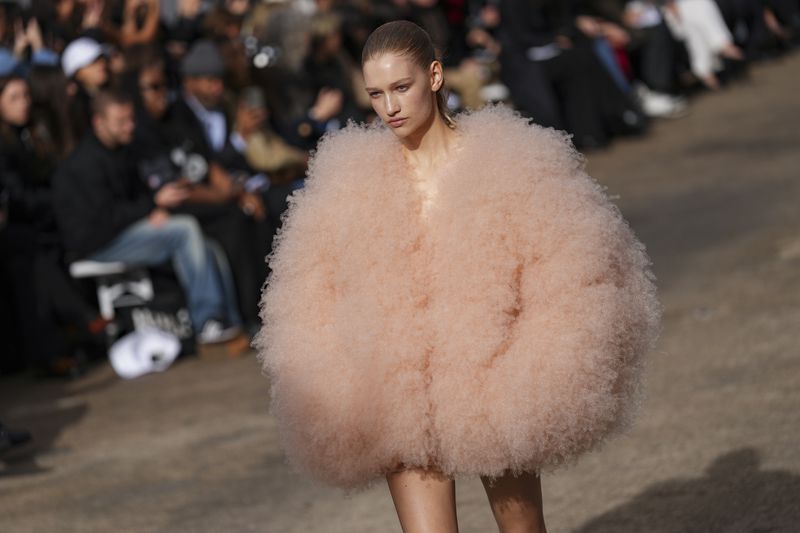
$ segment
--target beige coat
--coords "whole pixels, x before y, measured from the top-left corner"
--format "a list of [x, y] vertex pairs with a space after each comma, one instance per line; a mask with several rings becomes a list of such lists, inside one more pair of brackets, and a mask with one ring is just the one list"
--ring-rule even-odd
[[492, 106], [457, 117], [462, 149], [436, 176], [436, 199], [422, 217], [422, 198], [393, 133], [384, 127], [351, 126], [323, 139], [313, 156], [305, 189], [294, 195], [271, 261], [272, 273], [262, 300], [263, 327], [255, 343], [272, 386], [272, 405], [290, 462], [325, 482], [344, 487], [361, 487], [398, 465], [434, 467], [450, 475], [497, 475], [506, 470], [535, 471], [570, 460], [628, 422], [636, 402], [642, 357], [656, 339], [660, 313], [646, 252], [599, 186], [584, 171], [583, 162], [562, 133], [532, 125], [508, 109]]

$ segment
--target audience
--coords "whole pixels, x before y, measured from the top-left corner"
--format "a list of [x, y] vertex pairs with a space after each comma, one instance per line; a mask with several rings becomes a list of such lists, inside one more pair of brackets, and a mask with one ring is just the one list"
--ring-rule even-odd
[[743, 53], [734, 43], [732, 34], [723, 19], [718, 6], [713, 0], [675, 0], [669, 3], [665, 13], [674, 33], [685, 43], [689, 56], [692, 73], [710, 90], [719, 90], [720, 84], [716, 73], [722, 69], [721, 58], [738, 61], [745, 59]]
[[73, 284], [64, 266], [64, 255], [55, 218], [51, 184], [52, 175], [59, 162], [56, 153], [49, 149], [39, 127], [31, 118], [31, 100], [28, 82], [22, 77], [12, 75], [0, 78], [0, 159], [3, 187], [7, 196], [7, 214], [0, 247], [5, 248], [2, 282], [7, 284], [13, 307], [14, 330], [18, 332], [20, 348], [29, 364], [42, 374], [63, 374], [72, 371], [78, 363], [68, 354], [66, 342], [59, 326], [68, 325], [88, 335], [97, 333], [106, 325]]
[[195, 219], [184, 215], [172, 215], [169, 211], [187, 198], [189, 191], [182, 181], [166, 183], [151, 197], [138, 175], [126, 149], [132, 140], [135, 125], [133, 103], [122, 93], [103, 91], [95, 95], [92, 107], [92, 128], [60, 166], [54, 178], [54, 207], [67, 250], [75, 258], [103, 261], [118, 261], [141, 265], [157, 265], [170, 260], [186, 293], [191, 320], [201, 343], [219, 342], [239, 334], [240, 318], [229, 313], [235, 295], [225, 293], [220, 275], [225, 270], [214, 265], [215, 257], [210, 250]]
[[260, 291], [266, 276], [263, 259], [269, 251], [273, 231], [266, 209], [266, 191], [269, 187], [269, 179], [251, 168], [245, 155], [246, 143], [241, 133], [234, 127], [223, 104], [225, 63], [213, 41], [200, 40], [195, 43], [181, 62], [180, 71], [183, 90], [167, 110], [162, 120], [166, 145], [172, 152], [176, 149], [185, 152], [187, 160], [194, 157], [198, 164], [193, 176], [186, 175], [194, 184], [178, 211], [195, 216], [206, 234], [220, 243], [229, 258], [237, 285], [242, 312], [248, 327], [256, 327], [258, 319], [258, 302]]
[[501, 3], [501, 63], [504, 83], [509, 87], [515, 106], [541, 124], [572, 132], [575, 145], [584, 150], [600, 147], [608, 144], [611, 134], [618, 132], [641, 131], [645, 125], [644, 117], [636, 104], [614, 81], [595, 53], [592, 39], [600, 34], [585, 35], [578, 26], [574, 11], [568, 3], [557, 0], [544, 0], [533, 2], [526, 0], [507, 0]]
[[96, 40], [86, 37], [82, 37], [68, 44], [63, 53], [61, 63], [63, 71], [70, 83], [67, 87], [67, 98], [70, 111], [74, 138], [81, 138], [90, 129], [91, 115], [91, 100], [100, 90], [108, 85], [110, 81], [109, 63], [105, 51]]
[[283, 0], [267, 2], [243, 0], [44, 0], [31, 3], [0, 2], [0, 285], [3, 316], [19, 317], [10, 342], [31, 367], [52, 371], [71, 357], [63, 333], [77, 329], [91, 336], [104, 327], [92, 298], [69, 278], [68, 265], [74, 260], [120, 261], [143, 266], [170, 263], [184, 290], [198, 341], [209, 344], [258, 329], [258, 297], [267, 275], [265, 262], [292, 191], [302, 187], [308, 158], [321, 136], [352, 121], [374, 121], [358, 66], [362, 44], [372, 29], [389, 20], [408, 17], [426, 28], [442, 52], [452, 109], [475, 108], [493, 101], [504, 101], [541, 124], [567, 130], [577, 147], [585, 151], [606, 146], [618, 136], [644, 134], [651, 119], [683, 117], [695, 92], [722, 89], [753, 61], [791, 52], [800, 37], [800, 4], [795, 0]]

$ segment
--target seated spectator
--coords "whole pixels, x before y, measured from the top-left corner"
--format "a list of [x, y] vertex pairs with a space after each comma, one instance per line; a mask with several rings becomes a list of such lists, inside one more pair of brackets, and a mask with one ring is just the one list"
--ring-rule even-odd
[[[256, 87], [244, 89], [238, 102], [235, 124], [235, 129], [246, 143], [245, 157], [252, 168], [269, 175], [272, 185], [296, 182], [303, 179], [308, 160], [308, 152], [297, 148], [288, 144], [275, 132], [269, 126], [269, 113], [263, 95], [263, 91]], [[251, 94], [256, 94], [255, 99], [260, 101], [253, 102], [253, 98], [247, 96]], [[272, 217], [272, 209], [267, 209]]]
[[189, 192], [184, 182], [167, 183], [152, 198], [144, 188], [126, 149], [132, 140], [135, 125], [133, 105], [129, 98], [119, 93], [102, 91], [93, 100], [92, 129], [58, 170], [54, 182], [56, 214], [68, 249], [75, 258], [103, 261], [118, 261], [141, 265], [156, 265], [171, 260], [186, 294], [191, 319], [200, 343], [222, 342], [240, 334], [239, 317], [231, 316], [229, 310], [235, 307], [235, 295], [225, 293], [211, 252], [195, 219], [185, 215], [172, 215], [169, 210], [187, 199]]
[[62, 52], [68, 44], [82, 36], [100, 40], [102, 36], [101, 27], [106, 6], [104, 0], [59, 0], [50, 2], [39, 1], [27, 2], [31, 7], [32, 13], [41, 25], [45, 40], [52, 49], [58, 52]]
[[62, 55], [61, 64], [65, 75], [71, 82], [68, 87], [68, 97], [71, 114], [71, 123], [74, 129], [73, 138], [80, 140], [91, 128], [91, 100], [94, 95], [109, 85], [110, 79], [109, 64], [103, 47], [96, 40], [86, 37], [82, 37], [72, 42], [67, 46]]
[[29, 19], [27, 23], [23, 23], [19, 12], [13, 9], [17, 5], [12, 3], [1, 3], [0, 8], [0, 73], [6, 74], [12, 71], [25, 75], [32, 66], [39, 65], [58, 65], [58, 54], [46, 47], [39, 23], [36, 18]]
[[783, 48], [787, 49], [800, 41], [800, 4], [795, 0], [764, 0], [763, 5], [763, 17], [766, 25], [770, 32], [777, 38], [779, 43]]
[[692, 73], [709, 89], [717, 90], [721, 87], [717, 74], [722, 68], [721, 58], [737, 61], [744, 60], [744, 54], [735, 44], [731, 33], [725, 23], [717, 5], [713, 0], [672, 0], [666, 3], [665, 13], [671, 29], [674, 35], [685, 42], [689, 55]]
[[[184, 92], [173, 104], [169, 105], [164, 61], [158, 59], [145, 61], [142, 68], [133, 72], [129, 84], [138, 101], [139, 126], [132, 146], [139, 160], [141, 176], [153, 191], [162, 186], [164, 169], [190, 180], [193, 184], [176, 210], [194, 216], [199, 222], [205, 234], [215, 240], [225, 251], [233, 271], [241, 312], [247, 326], [254, 327], [258, 322], [258, 297], [266, 276], [264, 259], [270, 248], [273, 230], [265, 205], [265, 198], [276, 194], [284, 197], [289, 193], [284, 186], [271, 187], [267, 177], [256, 173], [249, 165], [243, 153], [247, 145], [237, 130], [232, 129], [222, 106], [223, 68], [222, 60], [210, 43], [202, 41], [189, 52], [183, 63], [184, 77]], [[258, 189], [269, 188], [262, 194]]]
[[676, 43], [665, 23], [656, 5], [642, 1], [626, 2], [622, 0], [583, 0], [576, 24], [582, 33], [593, 40], [595, 52], [608, 69], [623, 92], [635, 91], [644, 112], [650, 117], [679, 117], [685, 115], [687, 106], [685, 99], [675, 95], [678, 73]]
[[665, 108], [669, 114], [673, 109], [679, 114], [684, 106], [683, 100], [674, 98], [680, 91], [677, 82], [683, 72], [688, 72], [688, 65], [684, 59], [686, 55], [685, 49], [673, 36], [656, 2], [635, 0], [631, 2], [626, 2], [622, 13], [611, 13], [612, 20], [621, 20], [624, 29], [631, 35], [631, 41], [626, 48], [631, 58], [634, 77], [639, 81], [638, 91], [646, 106]]
[[155, 41], [159, 30], [160, 14], [160, 0], [123, 0], [121, 7], [121, 13], [114, 13], [109, 25], [109, 34], [116, 38], [116, 43], [123, 49], [138, 45], [145, 45]]
[[566, 130], [573, 134], [573, 141], [578, 148], [585, 150], [606, 145], [612, 133], [635, 133], [643, 130], [646, 123], [637, 105], [619, 89], [594, 53], [590, 40], [581, 34], [575, 26], [574, 14], [569, 3], [549, 0], [532, 3], [522, 0], [508, 0], [501, 3], [501, 20], [500, 37], [502, 46], [501, 59], [503, 81], [509, 88], [515, 106], [540, 124]]
[[787, 51], [792, 48], [792, 40], [796, 41], [800, 33], [800, 3], [795, 0], [715, 0], [727, 26], [734, 38], [735, 43], [743, 49], [748, 59], [756, 59]]
[[197, 0], [175, 0], [175, 2], [162, 3], [162, 11], [166, 15], [170, 8], [174, 10], [171, 15], [166, 17], [168, 28], [166, 39], [166, 50], [172, 60], [180, 61], [187, 52], [191, 43], [203, 37], [203, 22], [207, 12], [207, 5]]
[[250, 0], [225, 0], [220, 2], [207, 13], [203, 20], [204, 34], [215, 42], [226, 66], [226, 74], [225, 83], [226, 87], [237, 92], [250, 84], [250, 63], [245, 46], [245, 41], [242, 37], [242, 27], [245, 21], [245, 17], [251, 9]]
[[338, 17], [332, 14], [318, 14], [310, 20], [310, 43], [304, 63], [304, 69], [311, 94], [316, 94], [325, 89], [337, 90], [342, 96], [341, 108], [334, 118], [338, 124], [344, 125], [350, 119], [360, 122], [364, 121], [366, 114], [355, 97], [356, 90], [364, 95], [363, 82], [358, 67], [342, 47], [341, 23]]
[[248, 164], [254, 171], [266, 173], [269, 177], [269, 188], [262, 194], [266, 203], [266, 209], [274, 234], [282, 224], [281, 216], [287, 207], [287, 198], [292, 191], [303, 186], [308, 159], [308, 153], [290, 145], [267, 126], [268, 113], [262, 90], [257, 87], [247, 87], [240, 95], [236, 108], [234, 130], [245, 148], [244, 155]]
[[67, 93], [69, 83], [59, 66], [34, 66], [29, 75], [29, 81], [32, 106], [31, 110], [32, 120], [36, 130], [36, 136], [40, 143], [46, 146], [46, 150], [59, 160], [65, 158], [74, 148], [75, 142]]
[[39, 135], [40, 129], [31, 123], [31, 102], [26, 79], [12, 75], [0, 78], [0, 178], [7, 201], [3, 234], [4, 282], [8, 282], [14, 323], [13, 334], [28, 366], [43, 374], [70, 374], [78, 370], [78, 361], [73, 357], [62, 332], [64, 325], [82, 333], [85, 340], [101, 332], [105, 324], [96, 311], [84, 302], [80, 293], [73, 284], [63, 264], [63, 251], [56, 224], [51, 195], [51, 177], [57, 162], [57, 155]]

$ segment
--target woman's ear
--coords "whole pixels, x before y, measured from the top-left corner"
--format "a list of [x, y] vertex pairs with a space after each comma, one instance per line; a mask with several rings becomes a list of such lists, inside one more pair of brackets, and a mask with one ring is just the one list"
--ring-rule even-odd
[[429, 71], [431, 83], [431, 88], [433, 92], [437, 92], [443, 85], [444, 81], [443, 69], [442, 65], [439, 61], [435, 60], [430, 64]]

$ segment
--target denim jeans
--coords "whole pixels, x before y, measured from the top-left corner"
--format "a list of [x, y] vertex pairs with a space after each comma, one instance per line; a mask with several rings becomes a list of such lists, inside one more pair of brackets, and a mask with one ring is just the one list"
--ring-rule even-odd
[[214, 318], [219, 319], [225, 318], [227, 313], [224, 288], [220, 280], [220, 273], [215, 267], [215, 258], [213, 252], [208, 247], [198, 223], [193, 217], [184, 215], [173, 215], [162, 226], [154, 226], [145, 218], [128, 227], [105, 247], [86, 258], [93, 261], [110, 262], [116, 261], [145, 266], [161, 264], [171, 259], [178, 278], [187, 296], [189, 310], [194, 329], [199, 332], [207, 320]]
[[237, 291], [232, 270], [228, 259], [224, 250], [219, 243], [212, 239], [206, 237], [206, 243], [212, 255], [219, 278], [224, 297], [223, 300], [225, 311], [225, 316], [229, 325], [241, 326], [243, 322], [237, 299]]
[[611, 76], [617, 86], [623, 93], [628, 94], [631, 89], [630, 85], [621, 68], [617, 62], [614, 51], [609, 42], [604, 38], [597, 38], [593, 40], [593, 46], [595, 53]]

